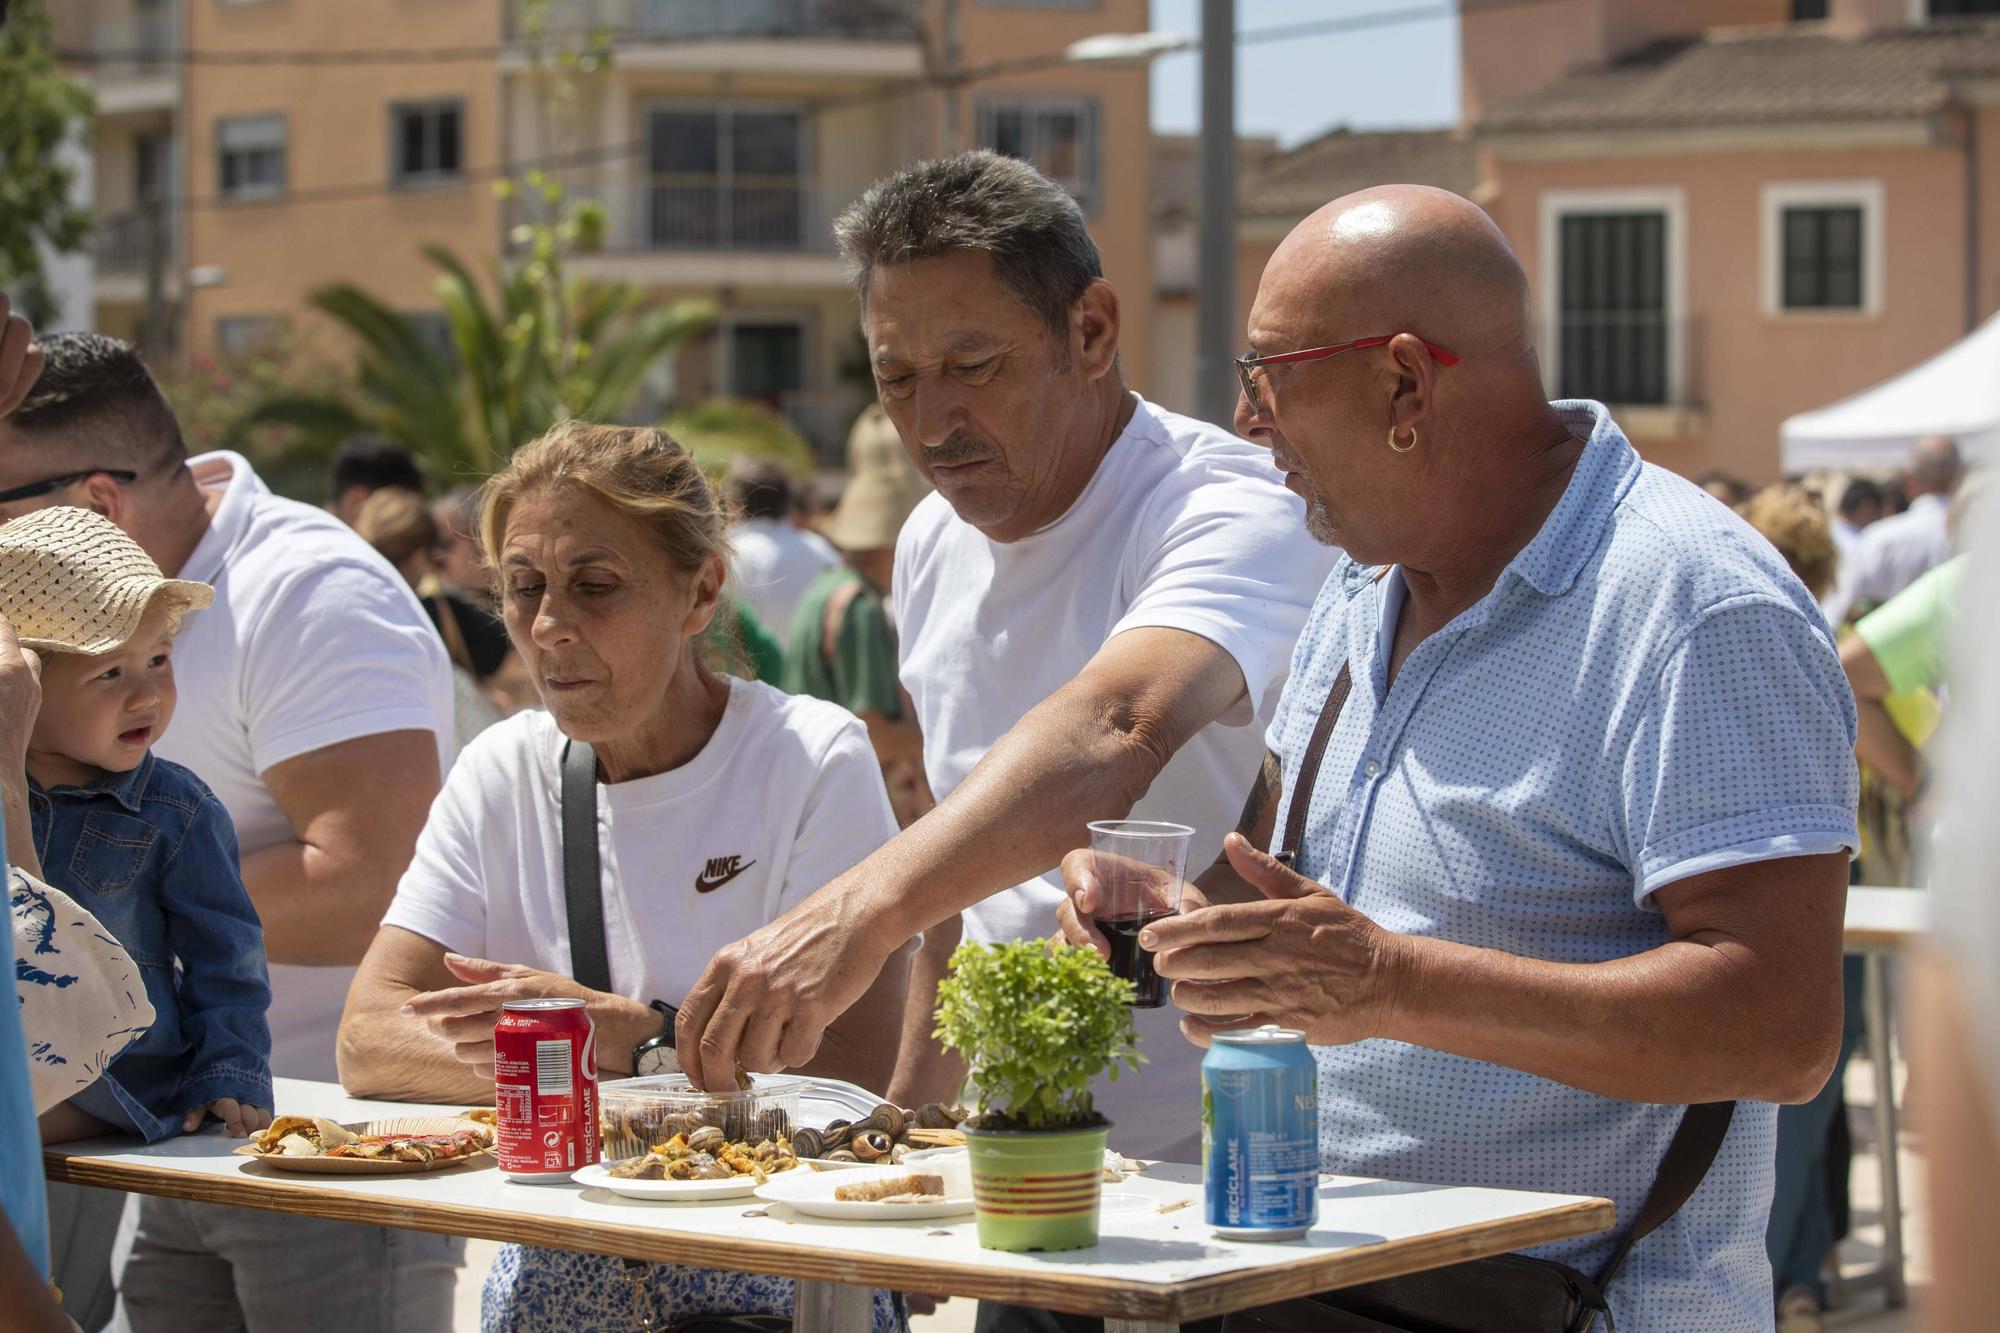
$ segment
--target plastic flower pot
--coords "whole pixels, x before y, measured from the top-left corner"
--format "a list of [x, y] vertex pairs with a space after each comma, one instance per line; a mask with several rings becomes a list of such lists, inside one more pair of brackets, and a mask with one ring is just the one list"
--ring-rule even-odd
[[1012, 1252], [1073, 1250], [1093, 1246], [1098, 1240], [1102, 1171], [1109, 1128], [1108, 1124], [1085, 1129], [1048, 1131], [990, 1131], [965, 1127], [974, 1192], [977, 1233], [981, 1247]]

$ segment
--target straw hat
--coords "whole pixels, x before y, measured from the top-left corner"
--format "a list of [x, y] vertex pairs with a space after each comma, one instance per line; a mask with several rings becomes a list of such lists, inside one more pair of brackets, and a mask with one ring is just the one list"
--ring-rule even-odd
[[40, 650], [92, 655], [112, 651], [130, 640], [155, 597], [168, 598], [174, 627], [186, 611], [211, 606], [214, 589], [203, 583], [166, 578], [138, 544], [109, 519], [83, 508], [57, 507], [33, 512], [0, 526], [0, 612], [13, 624], [22, 646]]
[[902, 525], [930, 489], [904, 451], [896, 429], [879, 405], [871, 405], [857, 420], [848, 437], [849, 480], [834, 511], [822, 526], [822, 534], [836, 546], [849, 551], [893, 548]]

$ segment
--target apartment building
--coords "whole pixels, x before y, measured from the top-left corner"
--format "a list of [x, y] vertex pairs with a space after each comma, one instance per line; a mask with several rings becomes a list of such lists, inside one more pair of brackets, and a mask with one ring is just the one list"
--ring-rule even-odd
[[[1148, 78], [1144, 69], [1068, 63], [1062, 52], [1081, 37], [1146, 28], [1146, 0], [407, 0], [90, 0], [68, 8], [60, 45], [99, 53], [84, 66], [100, 92], [93, 185], [99, 208], [96, 321], [111, 332], [135, 333], [146, 309], [168, 310], [181, 353], [232, 352], [280, 325], [314, 334], [307, 294], [330, 281], [354, 281], [406, 314], [436, 321], [423, 244], [445, 245], [475, 266], [512, 255], [514, 227], [535, 215], [533, 200], [496, 198], [495, 180], [537, 166], [606, 211], [605, 246], [575, 263], [580, 272], [629, 283], [651, 300], [708, 297], [722, 310], [717, 329], [655, 375], [647, 411], [725, 393], [770, 403], [830, 454], [871, 391], [852, 294], [831, 245], [831, 220], [874, 179], [922, 155], [981, 144], [1032, 160], [1077, 194], [1127, 304], [1126, 367], [1149, 367]], [[548, 55], [602, 40], [609, 44], [604, 68], [581, 72]], [[147, 259], [152, 214], [164, 216], [166, 258]], [[107, 56], [144, 55], [128, 77]]]
[[175, 0], [99, 0], [51, 6], [52, 34], [58, 49], [78, 56], [71, 69], [92, 88], [97, 113], [78, 155], [78, 195], [92, 210], [97, 225], [86, 263], [73, 268], [84, 291], [67, 302], [69, 323], [97, 328], [126, 338], [143, 338], [149, 307], [162, 320], [183, 292], [185, 267], [180, 261], [182, 236], [176, 206], [183, 192], [179, 177], [184, 123], [180, 76], [172, 55], [179, 38]]
[[[1466, 9], [1460, 20], [1461, 124], [1443, 130], [1333, 133], [1280, 152], [1247, 153], [1239, 187], [1239, 301], [1246, 303], [1277, 239], [1320, 203], [1371, 184], [1410, 181], [1454, 190], [1482, 204], [1506, 234], [1530, 276], [1548, 393], [1604, 399], [1648, 458], [1691, 475], [1718, 468], [1757, 482], [1779, 476], [1779, 423], [1863, 389], [1936, 354], [2000, 307], [2000, 17], [2000, 0], [1544, 0]], [[1189, 208], [1169, 197], [1173, 171], [1157, 168], [1160, 382], [1192, 374]]]
[[1532, 281], [1550, 393], [1607, 399], [1649, 458], [1690, 474], [1718, 468], [1759, 482], [1779, 476], [1779, 423], [1899, 373], [1947, 347], [2000, 307], [2000, 20], [1997, 0], [1805, 0], [1724, 3], [1568, 1], [1467, 15], [1463, 30], [1465, 108], [1484, 156], [1483, 201], [1514, 244]]
[[1143, 70], [1105, 70], [1065, 64], [1060, 54], [1070, 42], [1100, 32], [1144, 29], [1145, 0], [1002, 3], [980, 0], [575, 0], [552, 20], [619, 33], [610, 70], [579, 91], [568, 126], [547, 118], [535, 63], [517, 53], [505, 65], [511, 151], [565, 159], [576, 144], [627, 145], [560, 171], [571, 194], [601, 200], [609, 221], [606, 245], [581, 267], [667, 299], [696, 296], [715, 299], [723, 310], [716, 335], [687, 349], [653, 386], [660, 399], [689, 401], [719, 392], [769, 402], [829, 452], [872, 392], [853, 296], [832, 243], [832, 221], [873, 181], [909, 161], [953, 148], [982, 145], [1030, 159], [1071, 189], [1089, 216], [1115, 283], [1140, 299], [1127, 323], [1128, 365], [1145, 365], [1147, 79]]

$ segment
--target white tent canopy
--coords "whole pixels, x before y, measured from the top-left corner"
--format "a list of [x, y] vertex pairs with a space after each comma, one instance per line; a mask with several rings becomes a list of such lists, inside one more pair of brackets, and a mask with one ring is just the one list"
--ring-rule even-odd
[[1786, 476], [1816, 470], [1883, 469], [1900, 464], [1915, 441], [1929, 434], [1954, 435], [1968, 462], [2000, 463], [2000, 315], [1994, 316], [1961, 341], [1918, 366], [1840, 402], [1788, 418], [1781, 427], [1781, 464]]

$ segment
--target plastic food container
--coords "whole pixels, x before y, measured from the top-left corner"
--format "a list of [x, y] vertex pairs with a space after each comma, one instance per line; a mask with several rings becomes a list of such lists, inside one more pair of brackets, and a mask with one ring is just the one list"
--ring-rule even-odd
[[711, 1094], [693, 1088], [684, 1074], [665, 1074], [607, 1082], [600, 1086], [603, 1152], [606, 1161], [638, 1156], [678, 1132], [688, 1132], [706, 1125], [718, 1127], [733, 1140], [754, 1142], [788, 1133], [799, 1121], [801, 1096], [809, 1086], [809, 1079], [777, 1076], [753, 1076], [752, 1086], [744, 1091]]

